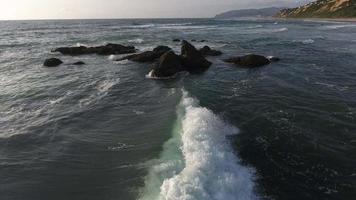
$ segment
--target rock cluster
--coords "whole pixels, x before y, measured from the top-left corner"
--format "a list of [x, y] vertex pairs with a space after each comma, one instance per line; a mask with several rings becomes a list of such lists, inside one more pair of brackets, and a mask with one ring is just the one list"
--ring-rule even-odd
[[[158, 46], [151, 51], [147, 51], [140, 53], [135, 53], [136, 51], [135, 47], [131, 46], [126, 46], [118, 44], [108, 44], [104, 46], [90, 47], [81, 46], [79, 47], [63, 47], [55, 49], [54, 52], [60, 52], [61, 54], [75, 56], [89, 54], [108, 55], [127, 54], [131, 54], [116, 60], [117, 61], [127, 60], [144, 63], [149, 62], [155, 62], [149, 76], [152, 78], [164, 79], [174, 77], [181, 71], [186, 71], [192, 73], [198, 73], [206, 70], [213, 64], [204, 57], [211, 56], [218, 56], [222, 55], [222, 52], [217, 50], [211, 49], [209, 46], [205, 46], [199, 50], [190, 43], [185, 40], [182, 40], [181, 45], [181, 51], [180, 55], [175, 54], [171, 48], [167, 46]], [[251, 68], [259, 67], [270, 64], [270, 63], [279, 61], [279, 58], [275, 57], [267, 57], [254, 54], [244, 55], [244, 56], [233, 57], [223, 60], [227, 63], [232, 63], [240, 67]], [[61, 65], [63, 62], [57, 58], [51, 58], [44, 61], [44, 66], [49, 67], [55, 67]], [[81, 61], [73, 63], [69, 65], [86, 65]], [[173, 41], [180, 41], [178, 38]]]

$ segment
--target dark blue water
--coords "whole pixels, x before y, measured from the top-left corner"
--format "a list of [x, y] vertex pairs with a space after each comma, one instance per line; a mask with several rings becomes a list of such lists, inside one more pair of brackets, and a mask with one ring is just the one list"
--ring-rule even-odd
[[[61, 21], [0, 21], [0, 199], [8, 200], [67, 199], [153, 199], [355, 199], [356, 192], [356, 24], [348, 22], [294, 21], [256, 20], [222, 21], [205, 19], [165, 20], [83, 20]], [[207, 58], [214, 63], [208, 71], [199, 75], [182, 74], [176, 80], [156, 81], [145, 78], [151, 68], [151, 64], [139, 64], [128, 61], [114, 62], [115, 56], [100, 56], [94, 55], [73, 57], [50, 53], [51, 49], [61, 46], [86, 45], [90, 46], [114, 43], [133, 45], [141, 51], [151, 49], [158, 45], [169, 45], [179, 54], [180, 45], [171, 41], [176, 38], [207, 40], [203, 43], [192, 42], [197, 47], [208, 45], [225, 53], [222, 57]], [[282, 61], [257, 69], [243, 69], [221, 62], [224, 57], [255, 53], [280, 57]], [[80, 60], [87, 62], [85, 66], [62, 65], [56, 68], [43, 68], [42, 63], [47, 57], [57, 57], [68, 63]]]

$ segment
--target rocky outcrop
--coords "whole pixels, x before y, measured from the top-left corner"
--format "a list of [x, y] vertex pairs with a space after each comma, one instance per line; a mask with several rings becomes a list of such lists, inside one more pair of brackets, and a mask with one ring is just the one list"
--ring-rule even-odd
[[159, 61], [155, 64], [153, 69], [150, 73], [149, 76], [152, 78], [169, 78], [173, 77], [184, 68], [182, 66], [182, 61], [180, 57], [181, 56], [176, 55], [173, 51], [169, 51], [160, 57]]
[[224, 60], [225, 62], [229, 63], [233, 63], [240, 66], [250, 68], [259, 67], [270, 64], [271, 62], [269, 59], [264, 56], [252, 54], [248, 55], [247, 55], [239, 57], [235, 57]]
[[171, 50], [171, 48], [167, 46], [159, 46], [151, 51], [147, 51], [140, 53], [127, 56], [124, 57], [116, 60], [117, 61], [128, 60], [136, 62], [152, 62], [158, 59], [159, 58], [165, 53]]
[[209, 46], [204, 46], [203, 48], [199, 50], [202, 55], [205, 56], [218, 56], [222, 55], [222, 52], [220, 51], [211, 49]]
[[50, 59], [46, 59], [43, 65], [47, 67], [55, 67], [61, 65], [63, 63], [60, 59], [56, 58], [48, 58]]
[[205, 70], [209, 68], [212, 64], [212, 63], [205, 59], [205, 58], [200, 51], [199, 51], [192, 45], [188, 42], [184, 40], [182, 42], [181, 53], [182, 65], [183, 63], [184, 70], [191, 72], [197, 72]]
[[122, 54], [135, 53], [136, 51], [135, 47], [131, 46], [126, 46], [118, 44], [108, 44], [104, 46], [90, 47], [83, 46], [77, 47], [61, 47], [54, 50], [53, 52], [58, 52], [64, 55], [69, 55], [74, 56], [90, 54], [107, 55], [113, 55]]
[[313, 17], [320, 18], [352, 18], [356, 17], [356, 0], [318, 0], [296, 8], [290, 8], [281, 10], [276, 16], [286, 18], [315, 18]]

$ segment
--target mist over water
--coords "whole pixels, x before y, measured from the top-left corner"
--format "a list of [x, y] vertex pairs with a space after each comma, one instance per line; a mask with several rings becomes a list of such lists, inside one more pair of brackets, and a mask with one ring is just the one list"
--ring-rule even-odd
[[[0, 156], [0, 199], [52, 200], [73, 199], [140, 199], [145, 200], [168, 199], [196, 200], [205, 199], [351, 199], [355, 198], [356, 150], [356, 70], [356, 28], [353, 23], [307, 21], [241, 20], [180, 19], [140, 20], [89, 20], [0, 22]], [[154, 80], [146, 78], [152, 68], [151, 64], [140, 64], [129, 61], [114, 62], [119, 56], [106, 56], [88, 55], [73, 57], [50, 53], [51, 49], [62, 46], [101, 45], [108, 43], [117, 43], [134, 46], [141, 51], [150, 50], [159, 45], [169, 45], [179, 54], [181, 44], [171, 41], [175, 38], [207, 42], [191, 42], [198, 48], [208, 45], [225, 53], [220, 57], [207, 57], [214, 63], [207, 72], [197, 75], [182, 74], [171, 80]], [[243, 69], [224, 63], [223, 58], [251, 53], [280, 57], [282, 61], [257, 69]], [[56, 68], [43, 68], [42, 63], [48, 57], [58, 57], [66, 63], [84, 61], [88, 65], [80, 66], [62, 65]]]

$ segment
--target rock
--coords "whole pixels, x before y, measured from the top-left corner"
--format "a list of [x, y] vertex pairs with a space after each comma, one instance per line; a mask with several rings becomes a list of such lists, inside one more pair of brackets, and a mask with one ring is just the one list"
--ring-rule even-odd
[[61, 65], [63, 63], [60, 59], [56, 58], [48, 58], [50, 59], [46, 59], [43, 65], [47, 67], [55, 67]]
[[207, 56], [217, 56], [222, 55], [222, 52], [217, 50], [213, 50], [208, 46], [204, 46], [203, 48], [198, 51], [200, 51], [202, 55]]
[[197, 40], [195, 39], [190, 40], [193, 42], [197, 42]]
[[172, 49], [166, 46], [159, 46], [155, 48], [154, 47], [153, 51], [147, 51], [140, 53], [127, 56], [124, 57], [116, 60], [116, 61], [129, 60], [137, 62], [152, 62], [159, 58], [165, 53], [171, 50]]
[[267, 58], [268, 58], [270, 62], [276, 62], [280, 61], [280, 58], [272, 56], [268, 56]]
[[160, 57], [159, 62], [155, 64], [153, 69], [150, 73], [150, 77], [155, 78], [169, 78], [173, 77], [179, 72], [182, 70], [182, 65], [180, 57], [173, 52], [174, 51], [169, 51]]
[[90, 47], [81, 46], [79, 47], [61, 47], [54, 50], [53, 52], [60, 52], [61, 54], [74, 56], [81, 55], [89, 54], [108, 55], [124, 54], [131, 53], [135, 53], [136, 51], [135, 47], [131, 46], [125, 46], [118, 44], [108, 44], [104, 46]]
[[229, 63], [233, 63], [244, 67], [248, 67], [252, 68], [255, 67], [259, 67], [270, 64], [270, 60], [269, 59], [265, 57], [260, 55], [250, 54], [251, 55], [246, 55], [244, 56], [231, 58], [224, 60], [225, 62]]
[[77, 61], [79, 62], [72, 63], [72, 65], [84, 65], [87, 64], [82, 61]]
[[205, 59], [201, 52], [200, 52], [192, 45], [188, 42], [184, 40], [182, 41], [181, 56], [183, 65], [185, 70], [189, 71], [190, 72], [196, 72], [208, 69], [211, 65], [212, 63]]
[[160, 54], [159, 57], [163, 55], [165, 53], [172, 50], [170, 47], [166, 46], [157, 46], [157, 47], [153, 49], [153, 53], [154, 52], [158, 54]]
[[207, 42], [207, 40], [202, 40], [199, 42]]
[[178, 39], [173, 39], [173, 42], [180, 42], [182, 40]]

